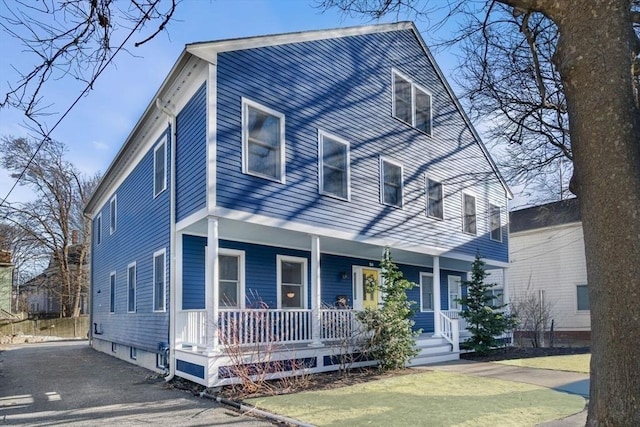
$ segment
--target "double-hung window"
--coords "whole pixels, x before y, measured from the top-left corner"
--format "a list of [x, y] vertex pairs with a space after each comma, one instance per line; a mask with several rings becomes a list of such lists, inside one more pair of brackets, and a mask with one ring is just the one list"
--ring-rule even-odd
[[421, 273], [420, 277], [421, 299], [421, 311], [434, 311], [434, 289], [433, 274], [429, 273]]
[[162, 250], [155, 252], [153, 256], [153, 290], [154, 306], [153, 310], [159, 312], [165, 311], [166, 287], [166, 250], [162, 248]]
[[491, 240], [498, 241], [502, 241], [501, 213], [501, 207], [491, 204], [490, 203], [489, 208], [490, 235]]
[[218, 306], [221, 308], [242, 308], [243, 304], [243, 293], [244, 287], [243, 283], [244, 263], [244, 252], [235, 250], [221, 249], [218, 256], [219, 272], [219, 287]]
[[116, 273], [115, 271], [110, 273], [110, 277], [109, 308], [109, 312], [111, 313], [115, 313], [116, 307]]
[[242, 129], [243, 151], [243, 172], [252, 175], [284, 183], [285, 179], [285, 119], [283, 114], [243, 98], [242, 105]]
[[427, 200], [427, 216], [434, 218], [440, 219], [444, 219], [444, 208], [443, 191], [443, 187], [442, 183], [435, 181], [431, 179], [427, 178], [426, 188]]
[[320, 193], [343, 199], [348, 200], [350, 188], [349, 186], [350, 176], [349, 143], [328, 135], [320, 131], [319, 134], [319, 158], [320, 162], [319, 169], [319, 177]]
[[165, 190], [167, 185], [166, 168], [166, 139], [159, 143], [154, 150], [154, 197], [157, 197], [161, 192]]
[[129, 264], [127, 268], [127, 288], [128, 312], [136, 312], [136, 263], [134, 262]]
[[381, 200], [383, 204], [400, 207], [403, 205], [403, 169], [401, 164], [382, 158], [380, 160], [380, 174], [381, 196]]
[[476, 216], [476, 198], [469, 194], [463, 193], [463, 232], [474, 235], [477, 233]]
[[110, 234], [112, 234], [116, 231], [117, 221], [117, 199], [115, 195], [110, 201]]
[[412, 82], [398, 72], [394, 71], [392, 83], [393, 89], [393, 116], [431, 136], [432, 128], [432, 98], [430, 93]]
[[589, 298], [588, 289], [587, 285], [576, 285], [577, 297], [577, 311], [590, 311], [590, 303]]
[[302, 309], [306, 307], [306, 297], [305, 292], [307, 280], [307, 258], [283, 256], [278, 255], [277, 260], [278, 266], [277, 271], [279, 302], [279, 308]]

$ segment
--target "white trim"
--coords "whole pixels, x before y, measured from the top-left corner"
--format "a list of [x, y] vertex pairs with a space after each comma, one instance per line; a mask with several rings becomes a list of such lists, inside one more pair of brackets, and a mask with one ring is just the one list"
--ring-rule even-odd
[[[127, 298], [127, 313], [135, 313], [137, 308], [137, 265], [136, 261], [132, 262], [127, 265], [126, 275], [127, 279], [126, 281], [127, 287], [126, 286]], [[133, 309], [131, 312], [130, 308], [131, 304], [130, 303], [130, 270], [133, 266], [134, 270], [133, 303]]]
[[308, 259], [303, 257], [298, 257], [283, 255], [276, 255], [277, 269], [277, 280], [276, 284], [277, 288], [277, 309], [290, 309], [288, 308], [283, 308], [281, 303], [282, 297], [282, 270], [281, 265], [283, 261], [288, 262], [303, 263], [302, 280], [303, 280], [301, 297], [302, 307], [298, 308], [289, 308], [292, 309], [308, 309], [307, 298], [308, 274]]
[[[153, 312], [166, 312], [166, 296], [167, 286], [166, 288], [167, 280], [167, 265], [166, 248], [164, 248], [155, 252], [154, 253], [152, 258], [153, 260], [153, 286], [153, 302], [152, 304], [153, 308]], [[156, 262], [156, 257], [163, 256], [163, 278], [162, 309], [156, 309], [155, 303], [156, 301]]]
[[[419, 274], [420, 281], [419, 285], [420, 289], [420, 312], [425, 312], [430, 313], [435, 312], [435, 287], [436, 285], [434, 279], [434, 273], [424, 272], [421, 271]], [[431, 277], [432, 291], [431, 289], [432, 299], [431, 304], [433, 308], [429, 309], [424, 309], [423, 302], [423, 276]]]
[[[176, 230], [181, 231], [198, 222], [207, 218], [210, 214], [207, 208], [205, 207], [189, 215], [176, 223]], [[214, 213], [215, 215], [215, 206], [214, 208]], [[212, 215], [210, 216], [216, 216]]]
[[[363, 270], [372, 270], [377, 272], [379, 284], [382, 284], [383, 279], [382, 274], [382, 268], [377, 267], [358, 265], [352, 265], [352, 299], [353, 299], [352, 303], [354, 310], [362, 310], [364, 306], [364, 285], [362, 282]], [[382, 292], [378, 289], [378, 304], [382, 303]]]
[[[478, 200], [474, 193], [467, 191], [462, 191], [461, 194], [462, 227], [462, 231], [464, 234], [476, 236], [478, 235], [479, 224], [478, 223], [478, 217], [477, 213], [478, 205], [477, 207]], [[466, 211], [465, 206], [465, 196], [473, 197], [474, 201], [474, 210], [475, 228], [475, 232], [472, 232], [465, 230]]]
[[[402, 163], [384, 156], [380, 156], [379, 163], [379, 179], [380, 203], [387, 206], [403, 209], [404, 205], [404, 169]], [[399, 205], [394, 204], [386, 203], [384, 199], [384, 166], [385, 162], [400, 168], [400, 196], [401, 200]]]
[[[392, 100], [392, 117], [393, 117], [430, 137], [433, 137], [433, 93], [420, 84], [415, 82], [415, 80], [407, 76], [407, 75], [395, 68], [391, 68], [392, 76], [391, 80], [392, 82], [392, 92], [391, 96]], [[396, 94], [395, 90], [396, 82], [396, 75], [407, 82], [410, 86], [411, 90], [411, 123], [408, 123], [396, 116]], [[416, 127], [416, 91], [420, 91], [429, 96], [429, 133]]]
[[[489, 225], [489, 237], [491, 241], [499, 242], [503, 242], [502, 224], [503, 225], [502, 219], [503, 207], [499, 205], [488, 202], [488, 216], [487, 221]], [[492, 223], [492, 209], [496, 207], [499, 211], [498, 214], [499, 224], [498, 222], [499, 239], [494, 239], [492, 235], [493, 234]]]
[[[167, 189], [167, 163], [168, 165], [167, 156], [167, 139], [166, 134], [154, 148], [153, 151], [153, 197], [154, 199]], [[160, 149], [163, 149], [164, 163], [164, 169], [162, 185], [160, 189], [156, 189], [156, 176], [157, 172], [156, 168], [157, 164], [157, 154]]]
[[[318, 129], [318, 190], [320, 195], [321, 194], [341, 200], [351, 201], [351, 184], [350, 163], [351, 165], [350, 156], [350, 144], [348, 141], [322, 130]], [[325, 137], [346, 147], [346, 152], [345, 161], [346, 163], [346, 198], [329, 192], [324, 191], [324, 157], [323, 142]]]
[[[444, 185], [441, 181], [434, 179], [429, 178], [429, 176], [425, 174], [425, 180], [424, 184], [425, 194], [425, 213], [427, 217], [433, 219], [441, 221], [445, 220], [445, 198], [444, 193], [445, 195]], [[437, 183], [440, 185], [441, 192], [442, 214], [442, 218], [430, 215], [429, 214], [429, 181]]]
[[[286, 182], [285, 124], [285, 115], [279, 112], [249, 99], [241, 97], [242, 107], [242, 173], [285, 184]], [[248, 138], [249, 134], [248, 129], [248, 111], [249, 107], [278, 118], [280, 127], [279, 152], [279, 177], [272, 177], [249, 170], [248, 159]]]
[[206, 148], [207, 162], [206, 173], [207, 193], [206, 206], [209, 213], [213, 211], [217, 202], [217, 103], [217, 64], [217, 57], [216, 61], [208, 66], [207, 91], [207, 143]]
[[[457, 292], [458, 298], [462, 298], [462, 277], [455, 275], [447, 275], [447, 289], [448, 311], [459, 311], [461, 310], [459, 302], [452, 301], [451, 295], [452, 295], [451, 291], [452, 281], [453, 278], [454, 286], [457, 284]], [[452, 303], [456, 304], [457, 308], [452, 308]]]
[[[110, 222], [109, 223], [110, 235], [114, 234], [116, 232], [117, 228], [117, 194], [114, 194], [112, 198], [110, 199], [109, 204], [109, 218]], [[113, 205], [113, 210], [112, 208]]]
[[[109, 314], [113, 314], [116, 313], [117, 305], [116, 295], [117, 293], [117, 275], [115, 270], [109, 273]], [[113, 288], [112, 290], [111, 283], [111, 279], [113, 276]], [[113, 311], [111, 305], [111, 301], [113, 298]]]
[[96, 240], [96, 245], [100, 245], [101, 244], [104, 237], [103, 235], [102, 224], [102, 212], [101, 212], [96, 216], [95, 221], [96, 226], [94, 231], [97, 230], [98, 232], [98, 237]]
[[[237, 298], [239, 307], [224, 307], [219, 304], [219, 301], [216, 301], [220, 311], [231, 310], [244, 309], [246, 304], [246, 283], [245, 279], [246, 261], [245, 250], [228, 249], [220, 247], [218, 250], [218, 257], [221, 255], [239, 257], [238, 268], [238, 281]], [[218, 289], [220, 280], [218, 276]]]

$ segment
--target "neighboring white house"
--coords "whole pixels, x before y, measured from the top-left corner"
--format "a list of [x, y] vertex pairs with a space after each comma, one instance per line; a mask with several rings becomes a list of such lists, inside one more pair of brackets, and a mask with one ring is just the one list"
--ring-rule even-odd
[[530, 295], [551, 307], [551, 317], [554, 321], [555, 338], [583, 340], [590, 339], [590, 315], [583, 233], [577, 199], [571, 199], [510, 212], [510, 253], [509, 286], [511, 303]]

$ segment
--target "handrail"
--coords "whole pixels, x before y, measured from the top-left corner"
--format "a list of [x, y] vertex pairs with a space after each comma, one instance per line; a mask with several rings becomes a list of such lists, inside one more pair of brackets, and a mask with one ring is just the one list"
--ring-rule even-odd
[[448, 317], [445, 313], [441, 312], [439, 313], [440, 319], [441, 333], [444, 339], [449, 342], [452, 346], [452, 352], [459, 352], [459, 330], [458, 319]]

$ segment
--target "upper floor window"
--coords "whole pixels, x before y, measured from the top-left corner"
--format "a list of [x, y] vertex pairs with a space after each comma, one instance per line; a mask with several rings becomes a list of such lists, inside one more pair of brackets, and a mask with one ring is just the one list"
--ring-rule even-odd
[[116, 231], [117, 219], [117, 200], [115, 195], [110, 201], [110, 234], [112, 234]]
[[153, 254], [153, 284], [154, 311], [165, 311], [166, 287], [166, 250], [163, 249]]
[[129, 264], [127, 268], [127, 288], [128, 312], [136, 312], [136, 263], [134, 262]]
[[96, 244], [100, 244], [102, 240], [102, 215], [100, 212], [96, 218], [95, 224], [94, 233]]
[[154, 197], [157, 197], [161, 192], [165, 190], [167, 185], [166, 170], [166, 140], [163, 140], [154, 150]]
[[278, 255], [277, 260], [278, 264], [277, 273], [279, 301], [279, 308], [293, 308], [302, 309], [306, 307], [306, 299], [305, 292], [307, 280], [307, 258], [283, 256]]
[[320, 162], [319, 169], [319, 184], [321, 193], [347, 200], [349, 199], [350, 185], [350, 173], [349, 146], [348, 142], [343, 141], [319, 131], [319, 158]]
[[403, 172], [401, 164], [382, 158], [380, 160], [381, 200], [383, 204], [394, 206], [402, 207], [403, 203]]
[[577, 297], [577, 311], [590, 311], [590, 303], [589, 298], [588, 289], [587, 285], [576, 285]]
[[431, 96], [428, 92], [400, 74], [394, 71], [393, 74], [393, 116], [422, 131], [430, 135], [432, 130], [432, 103]]
[[221, 249], [218, 256], [219, 268], [219, 295], [218, 306], [221, 308], [242, 308], [244, 287], [243, 283], [244, 261], [244, 252], [235, 250]]
[[249, 174], [285, 183], [285, 122], [284, 115], [268, 108], [243, 98], [242, 105], [242, 127], [243, 149], [243, 172]]
[[490, 208], [489, 216], [490, 224], [490, 236], [491, 240], [498, 241], [502, 241], [501, 213], [501, 207], [491, 204], [490, 204], [489, 208]]
[[433, 274], [429, 273], [421, 273], [420, 278], [421, 300], [421, 311], [434, 311], [434, 291]]
[[475, 235], [477, 233], [476, 218], [476, 199], [473, 195], [463, 193], [463, 232]]
[[441, 219], [445, 218], [444, 217], [443, 185], [441, 183], [427, 178], [426, 190], [427, 198], [427, 215], [434, 218]]
[[110, 273], [110, 291], [109, 296], [110, 300], [109, 307], [110, 307], [109, 312], [111, 313], [115, 313], [116, 295], [116, 273], [115, 271]]

